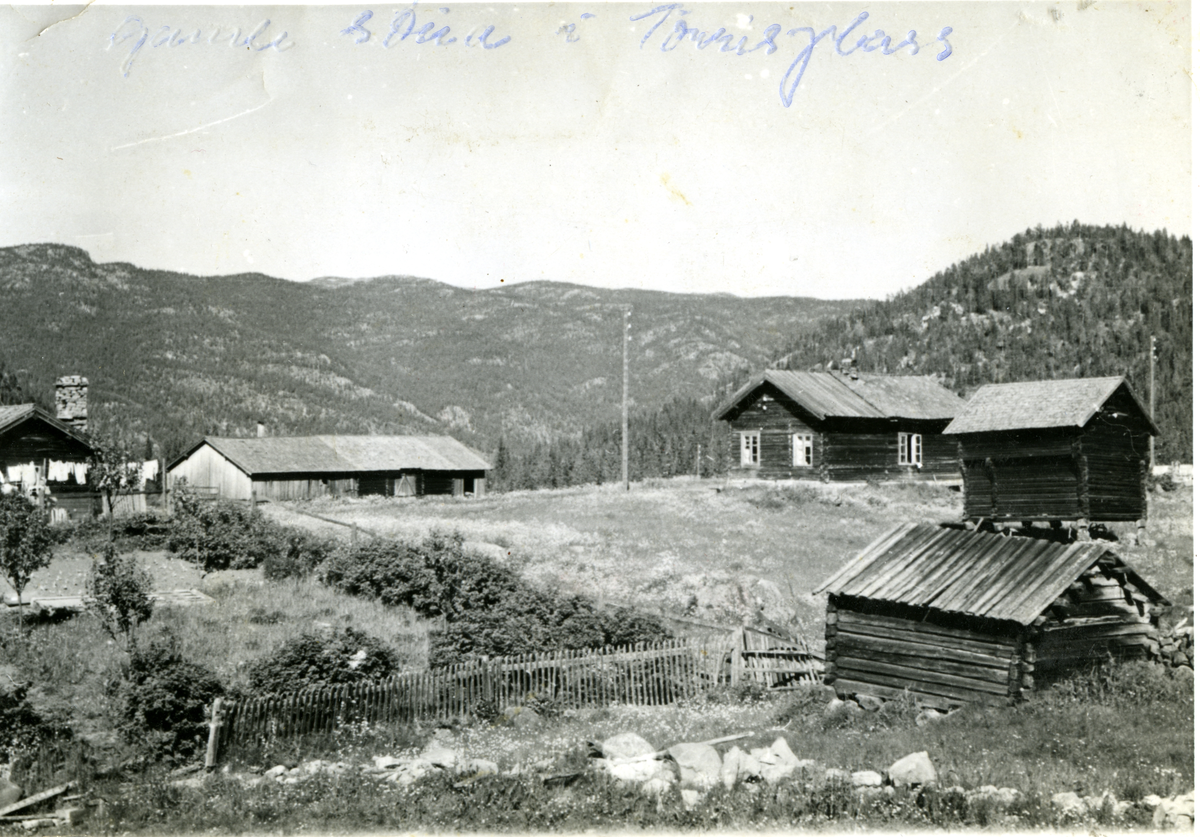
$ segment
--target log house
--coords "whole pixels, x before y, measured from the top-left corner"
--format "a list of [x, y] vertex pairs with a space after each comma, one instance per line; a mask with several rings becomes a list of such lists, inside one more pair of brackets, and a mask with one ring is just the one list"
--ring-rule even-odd
[[952, 479], [958, 476], [957, 445], [941, 433], [965, 403], [930, 377], [861, 375], [849, 367], [844, 373], [768, 370], [746, 383], [713, 413], [714, 419], [728, 422], [731, 430], [731, 474], [768, 479], [817, 479], [829, 481], [856, 481], [868, 479]]

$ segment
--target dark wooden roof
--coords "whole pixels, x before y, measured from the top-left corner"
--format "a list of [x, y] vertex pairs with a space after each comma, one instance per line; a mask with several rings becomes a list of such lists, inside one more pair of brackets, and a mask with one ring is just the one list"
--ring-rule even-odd
[[1123, 387], [1154, 435], [1158, 432], [1145, 409], [1132, 391], [1124, 377], [1069, 379], [986, 385], [980, 388], [945, 430], [948, 435], [1029, 429], [1082, 428], [1103, 409], [1106, 402]]
[[820, 420], [831, 417], [864, 418], [952, 419], [966, 403], [931, 377], [863, 375], [856, 380], [838, 373], [768, 370], [749, 381], [713, 412], [716, 420], [725, 420], [746, 397], [765, 384], [771, 384], [783, 395]]
[[86, 446], [90, 449], [92, 445], [87, 436], [74, 428], [57, 419], [41, 408], [34, 404], [24, 404], [20, 405], [6, 405], [0, 406], [0, 434], [21, 423], [33, 419], [39, 419], [64, 434]]
[[1102, 561], [1119, 571], [1152, 603], [1167, 602], [1120, 560], [1107, 543], [1094, 542], [1059, 543], [1041, 539], [945, 528], [932, 524], [907, 523], [891, 529], [826, 581], [816, 592], [858, 597], [967, 615], [1030, 624], [1091, 566]]
[[478, 454], [457, 440], [446, 436], [343, 436], [322, 435], [301, 437], [207, 437], [171, 463], [171, 469], [207, 443], [249, 475], [268, 474], [387, 472], [407, 470], [440, 471], [471, 471], [490, 470], [490, 464]]

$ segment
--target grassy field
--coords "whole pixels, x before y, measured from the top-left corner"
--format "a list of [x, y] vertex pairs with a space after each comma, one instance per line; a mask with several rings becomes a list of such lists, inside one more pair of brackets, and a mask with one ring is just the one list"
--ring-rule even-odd
[[[727, 624], [762, 618], [790, 626], [809, 636], [817, 634], [825, 602], [811, 592], [855, 553], [899, 522], [958, 520], [961, 515], [961, 495], [943, 486], [916, 484], [861, 485], [738, 483], [683, 478], [635, 484], [628, 493], [613, 484], [552, 491], [521, 491], [475, 499], [438, 498], [341, 500], [265, 507], [275, 520], [346, 537], [349, 530], [304, 515], [311, 512], [386, 536], [414, 540], [433, 530], [458, 531], [469, 541], [500, 545], [527, 578], [568, 591]], [[1155, 546], [1119, 546], [1120, 553], [1172, 601], [1192, 604], [1192, 492], [1189, 488], [1152, 497], [1151, 528]], [[1118, 534], [1133, 531], [1130, 525], [1114, 527]]]

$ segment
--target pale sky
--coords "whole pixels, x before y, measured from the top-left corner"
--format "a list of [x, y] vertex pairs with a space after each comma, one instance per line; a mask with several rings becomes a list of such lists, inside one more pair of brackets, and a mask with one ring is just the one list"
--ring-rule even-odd
[[[1188, 234], [1191, 228], [1191, 16], [1189, 3], [1070, 2], [742, 3], [660, 4], [371, 5], [255, 7], [119, 6], [64, 7], [24, 6], [0, 8], [0, 245], [50, 241], [85, 247], [96, 259], [208, 275], [256, 271], [292, 280], [406, 274], [478, 289], [539, 278], [605, 287], [837, 298], [886, 297], [1029, 227], [1078, 221]], [[805, 45], [831, 27], [816, 44], [793, 92]]]

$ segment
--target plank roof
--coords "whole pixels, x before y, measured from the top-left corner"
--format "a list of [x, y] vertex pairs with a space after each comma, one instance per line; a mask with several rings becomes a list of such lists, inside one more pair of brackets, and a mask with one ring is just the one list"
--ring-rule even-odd
[[714, 411], [714, 417], [721, 421], [734, 411], [740, 402], [764, 384], [770, 384], [786, 397], [820, 420], [832, 417], [859, 418], [952, 419], [964, 406], [965, 402], [930, 376], [900, 376], [862, 375], [856, 380], [840, 373], [781, 370], [767, 370], [752, 379]]
[[1124, 376], [1097, 378], [1049, 380], [986, 385], [980, 388], [945, 430], [946, 435], [1029, 429], [1082, 428], [1103, 409], [1106, 402], [1123, 387], [1157, 435], [1157, 430], [1140, 401], [1132, 391]]
[[173, 467], [204, 444], [209, 445], [251, 476], [262, 474], [389, 472], [407, 470], [438, 471], [471, 471], [488, 470], [491, 466], [484, 458], [456, 439], [446, 436], [360, 436], [319, 435], [299, 437], [207, 437], [172, 463]]
[[1060, 543], [1041, 539], [946, 528], [931, 524], [906, 523], [892, 528], [844, 566], [815, 591], [870, 599], [1029, 625], [1081, 575], [1102, 559], [1126, 573], [1127, 580], [1153, 603], [1167, 602], [1118, 558], [1107, 543], [1091, 542]]

